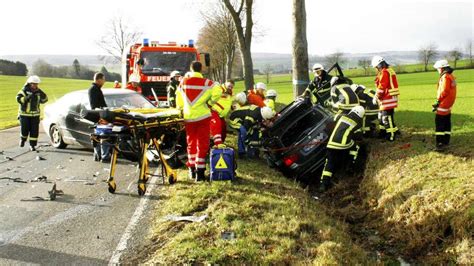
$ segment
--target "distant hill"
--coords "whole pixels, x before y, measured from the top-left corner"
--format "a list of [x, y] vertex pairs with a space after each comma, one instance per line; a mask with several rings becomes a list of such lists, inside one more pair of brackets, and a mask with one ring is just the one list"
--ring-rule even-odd
[[[347, 68], [352, 68], [357, 66], [358, 60], [365, 59], [371, 59], [375, 55], [381, 55], [390, 63], [394, 65], [405, 64], [411, 64], [418, 63], [418, 51], [384, 51], [386, 52], [368, 53], [345, 53], [344, 56], [348, 62], [342, 67]], [[270, 64], [274, 70], [285, 69], [289, 71], [291, 68], [291, 62], [292, 58], [291, 54], [265, 53], [253, 53], [254, 67], [256, 69], [263, 69], [265, 65]], [[317, 62], [324, 63], [324, 56], [320, 55], [309, 55], [310, 66], [311, 65]], [[449, 52], [445, 51], [439, 51], [439, 57], [443, 57]]]
[[104, 64], [109, 71], [120, 72], [120, 64], [115, 62], [111, 56], [95, 55], [56, 55], [41, 54], [37, 55], [0, 55], [0, 59], [4, 59], [12, 61], [19, 61], [25, 63], [29, 67], [31, 67], [33, 63], [39, 59], [43, 59], [50, 64], [56, 66], [72, 65], [73, 60], [77, 58], [81, 65], [86, 65], [94, 69], [100, 69]]
[[[71, 65], [74, 59], [78, 59], [81, 65], [87, 65], [94, 69], [98, 69], [104, 65], [111, 71], [120, 72], [120, 63], [115, 62], [111, 56], [91, 55], [50, 55], [44, 54], [42, 55], [0, 55], [0, 59], [4, 59], [12, 61], [21, 61], [30, 67], [37, 59], [42, 59], [53, 65], [59, 66], [66, 65]], [[363, 59], [371, 58], [375, 55], [380, 55], [386, 58], [390, 63], [395, 65], [402, 64], [412, 64], [418, 62], [417, 51], [386, 51], [375, 53], [347, 53], [344, 55], [348, 61], [343, 67], [348, 68], [356, 67], [358, 60]], [[253, 53], [254, 67], [256, 69], [262, 70], [266, 65], [270, 64], [274, 72], [288, 73], [291, 68], [291, 62], [292, 58], [291, 54], [267, 53]], [[324, 56], [318, 55], [310, 55], [310, 66], [316, 62], [324, 62]], [[445, 56], [448, 51], [439, 51], [439, 57]]]

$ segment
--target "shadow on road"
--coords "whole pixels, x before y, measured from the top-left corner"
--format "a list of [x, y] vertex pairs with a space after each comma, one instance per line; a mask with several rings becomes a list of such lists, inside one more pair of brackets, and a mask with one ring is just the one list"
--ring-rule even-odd
[[17, 261], [17, 262], [32, 263], [60, 265], [70, 264], [72, 263], [78, 265], [96, 265], [100, 264], [103, 265], [108, 263], [107, 261], [95, 258], [91, 258], [87, 257], [63, 253], [40, 248], [30, 247], [14, 244], [8, 244], [4, 246], [0, 246], [0, 258]]

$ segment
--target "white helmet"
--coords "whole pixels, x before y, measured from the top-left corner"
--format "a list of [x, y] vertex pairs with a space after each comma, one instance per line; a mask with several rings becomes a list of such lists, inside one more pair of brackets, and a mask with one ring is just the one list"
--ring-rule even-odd
[[363, 107], [359, 105], [351, 109], [350, 113], [354, 113], [361, 118], [363, 118], [365, 113], [365, 111], [364, 107]]
[[277, 92], [275, 90], [271, 89], [267, 91], [266, 94], [267, 97], [277, 97]]
[[134, 74], [133, 74], [131, 75], [130, 76], [129, 81], [132, 82], [139, 83], [140, 81], [140, 77], [138, 75]]
[[312, 68], [313, 71], [322, 70], [324, 70], [324, 66], [322, 64], [316, 63], [315, 63]]
[[258, 82], [255, 87], [257, 89], [261, 89], [266, 90], [266, 85], [264, 83], [260, 82]]
[[337, 76], [335, 76], [331, 78], [330, 85], [333, 86], [334, 86], [339, 79]]
[[119, 82], [120, 81], [116, 80], [115, 79], [114, 84], [118, 84]]
[[371, 64], [373, 68], [376, 68], [381, 62], [385, 62], [385, 59], [383, 57], [379, 56], [374, 56], [372, 59]]
[[27, 81], [28, 85], [30, 83], [34, 83], [38, 84], [42, 81], [40, 79], [37, 75], [33, 75], [29, 77], [28, 77]]
[[175, 70], [176, 71], [172, 71], [170, 75], [170, 77], [181, 76], [179, 71]]
[[434, 65], [432, 66], [436, 69], [438, 69], [448, 67], [450, 66], [447, 60], [443, 59], [441, 60], [436, 61]]
[[262, 107], [261, 110], [261, 114], [264, 120], [268, 120], [274, 117], [275, 113], [270, 107]]
[[354, 84], [353, 84], [349, 87], [351, 87], [352, 91], [356, 92], [356, 93], [361, 90], [362, 91], [364, 91], [366, 87], [364, 85]]
[[238, 93], [235, 97], [236, 100], [239, 104], [243, 106], [244, 105], [247, 103], [247, 97], [245, 93], [246, 92], [241, 92], [239, 93]]

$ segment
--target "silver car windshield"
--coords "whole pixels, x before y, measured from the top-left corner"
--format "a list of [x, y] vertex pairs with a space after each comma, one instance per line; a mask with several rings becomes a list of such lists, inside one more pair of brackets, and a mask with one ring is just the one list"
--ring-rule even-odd
[[105, 99], [107, 106], [107, 107], [128, 108], [126, 109], [141, 108], [156, 108], [156, 107], [140, 94], [136, 94], [132, 93], [134, 94], [119, 94], [105, 95]]

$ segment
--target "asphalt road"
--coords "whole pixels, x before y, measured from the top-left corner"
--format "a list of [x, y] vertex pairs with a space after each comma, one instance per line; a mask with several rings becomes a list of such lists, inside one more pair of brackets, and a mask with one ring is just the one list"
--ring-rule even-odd
[[[92, 161], [92, 151], [78, 146], [69, 146], [61, 151], [48, 145], [47, 137], [44, 132], [40, 133], [38, 152], [30, 152], [27, 145], [23, 148], [18, 147], [19, 135], [19, 127], [0, 131], [0, 265], [11, 264], [85, 264], [90, 265], [116, 263], [129, 254], [140, 248], [148, 231], [150, 212], [156, 207], [159, 191], [167, 188], [160, 185], [148, 185], [149, 196], [139, 197], [136, 191], [136, 183], [138, 176], [135, 163], [120, 159], [116, 174], [117, 188], [116, 194], [109, 194], [105, 181], [110, 165]], [[49, 200], [48, 192], [54, 184], [65, 193], [53, 201]], [[46, 176], [48, 182], [31, 182], [39, 176]], [[45, 160], [38, 160], [38, 155]], [[158, 180], [154, 177], [150, 182]], [[17, 183], [14, 178], [20, 178]]]

